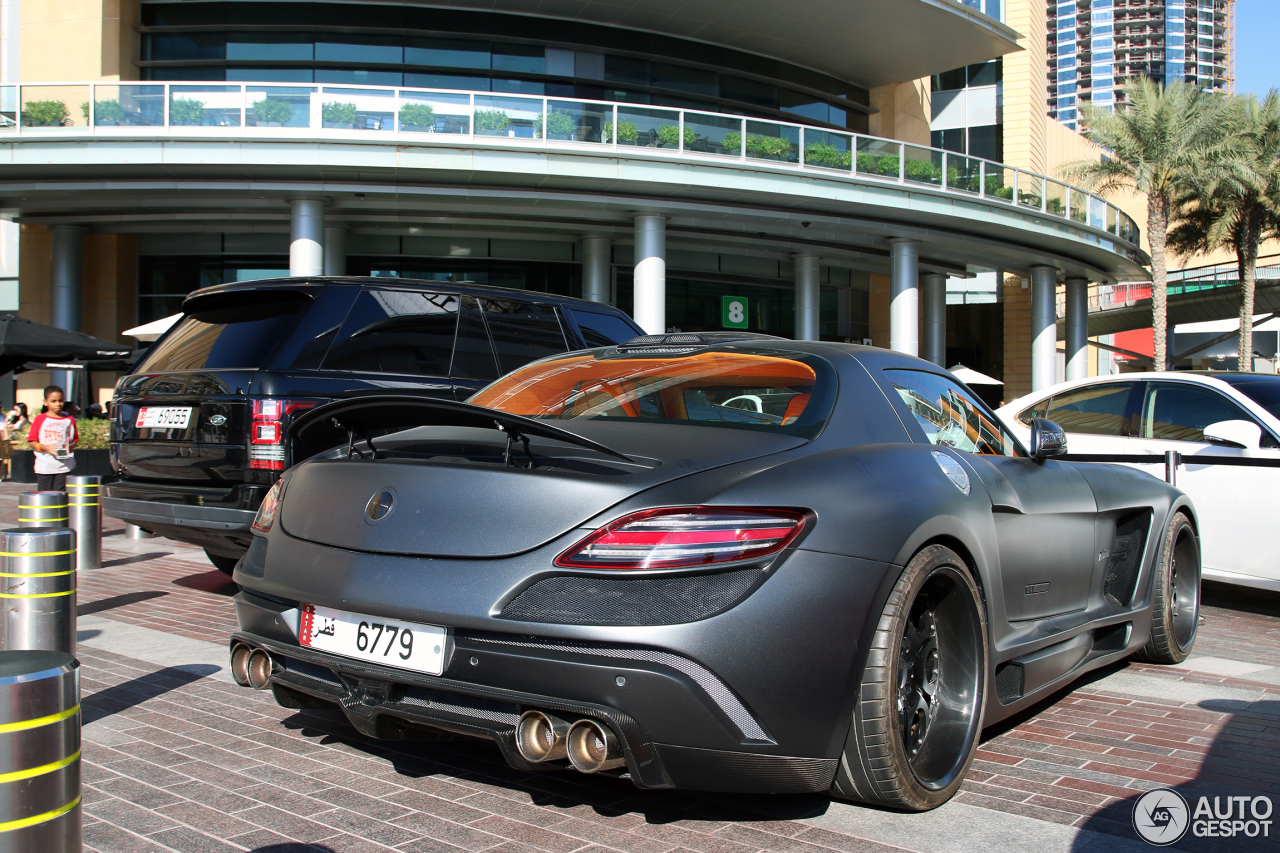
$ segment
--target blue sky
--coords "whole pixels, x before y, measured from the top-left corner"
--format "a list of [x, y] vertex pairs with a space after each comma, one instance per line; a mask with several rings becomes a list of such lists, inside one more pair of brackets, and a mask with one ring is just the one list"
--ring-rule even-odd
[[1277, 60], [1276, 50], [1280, 45], [1280, 2], [1276, 0], [1237, 0], [1236, 7], [1237, 40], [1236, 70], [1237, 76], [1236, 92], [1241, 93], [1254, 92], [1262, 95], [1271, 87], [1280, 88], [1280, 64]]

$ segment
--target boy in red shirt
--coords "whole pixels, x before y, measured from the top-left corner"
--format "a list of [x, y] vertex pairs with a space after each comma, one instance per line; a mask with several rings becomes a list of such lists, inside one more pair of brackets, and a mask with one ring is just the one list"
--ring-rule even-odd
[[27, 440], [35, 452], [34, 470], [37, 476], [37, 487], [39, 491], [65, 491], [66, 475], [76, 466], [72, 448], [78, 440], [75, 418], [64, 412], [65, 398], [63, 389], [52, 385], [44, 388], [44, 401], [48, 412], [37, 415], [32, 424]]

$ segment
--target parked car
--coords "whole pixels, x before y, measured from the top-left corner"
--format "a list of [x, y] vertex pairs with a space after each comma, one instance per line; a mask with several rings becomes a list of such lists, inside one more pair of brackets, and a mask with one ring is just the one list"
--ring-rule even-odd
[[618, 309], [571, 298], [511, 289], [384, 278], [279, 279], [215, 286], [196, 291], [184, 303], [184, 315], [117, 385], [113, 407], [112, 464], [120, 480], [106, 487], [105, 513], [152, 532], [203, 547], [213, 564], [229, 574], [250, 544], [250, 524], [265, 494], [291, 461], [288, 426], [297, 413], [336, 397], [369, 389], [408, 389], [449, 399], [463, 399], [502, 374], [543, 356], [624, 341], [641, 331]]
[[612, 347], [542, 359], [500, 379], [463, 403], [388, 394], [336, 401], [301, 414], [290, 428], [298, 455], [316, 452], [273, 486], [254, 523], [255, 540], [236, 570], [238, 630], [231, 639], [231, 670], [239, 683], [271, 689], [284, 707], [341, 708], [360, 732], [380, 738], [413, 738], [421, 725], [494, 740], [511, 766], [624, 774], [641, 787], [778, 793], [828, 791], [840, 797], [916, 811], [936, 807], [956, 793], [973, 758], [981, 727], [1027, 708], [1081, 673], [1136, 653], [1163, 664], [1184, 660], [1196, 636], [1199, 593], [1195, 510], [1181, 491], [1124, 466], [1064, 463], [1065, 438], [1054, 424], [1038, 420], [1029, 453], [970, 391], [930, 363], [883, 349], [720, 333], [654, 335]]
[[[1280, 540], [1273, 535], [1274, 504], [1280, 491], [1280, 468], [1197, 464], [1195, 456], [1280, 460], [1280, 377], [1259, 374], [1167, 372], [1098, 377], [1065, 383], [1020, 398], [997, 410], [1005, 424], [1025, 441], [1034, 417], [1045, 417], [1059, 424], [1068, 434], [1073, 454], [1163, 455], [1172, 449], [1186, 457], [1177, 472], [1177, 485], [1191, 497], [1200, 513], [1204, 577], [1217, 581], [1280, 591]], [[1132, 465], [1162, 479], [1165, 475], [1163, 460]]]

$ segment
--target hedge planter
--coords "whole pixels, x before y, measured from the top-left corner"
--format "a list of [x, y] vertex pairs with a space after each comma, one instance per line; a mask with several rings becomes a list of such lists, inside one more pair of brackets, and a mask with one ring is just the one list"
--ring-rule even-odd
[[[75, 451], [76, 466], [72, 473], [77, 475], [110, 477], [114, 475], [110, 462], [109, 451], [105, 449]], [[34, 450], [17, 450], [12, 453], [10, 478], [13, 483], [33, 484], [37, 482], [34, 470]]]

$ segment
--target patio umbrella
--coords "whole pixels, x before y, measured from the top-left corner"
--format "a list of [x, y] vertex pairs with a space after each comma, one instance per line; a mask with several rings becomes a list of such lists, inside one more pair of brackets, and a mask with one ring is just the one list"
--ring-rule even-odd
[[993, 378], [974, 370], [958, 364], [948, 369], [952, 374], [963, 383], [970, 386], [977, 385], [1004, 385], [1002, 381]]
[[178, 313], [123, 331], [123, 335], [133, 337], [141, 341], [155, 341], [180, 320], [183, 315]]
[[28, 362], [93, 362], [122, 359], [132, 354], [129, 347], [95, 338], [85, 334], [36, 323], [13, 314], [0, 314], [0, 374], [23, 369]]

